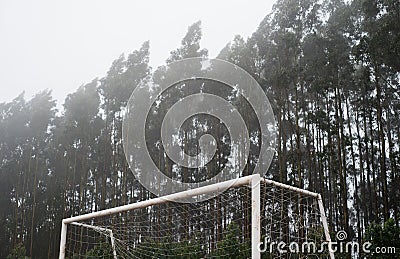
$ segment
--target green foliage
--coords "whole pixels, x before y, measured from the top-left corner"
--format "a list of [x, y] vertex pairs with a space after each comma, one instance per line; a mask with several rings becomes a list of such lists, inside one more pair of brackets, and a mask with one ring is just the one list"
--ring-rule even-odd
[[189, 259], [204, 258], [204, 252], [202, 251], [200, 242], [195, 238], [191, 240], [185, 240], [178, 242], [172, 241], [167, 238], [163, 239], [163, 240], [156, 242], [153, 240], [148, 240], [143, 242], [138, 246], [136, 248], [133, 253], [135, 256], [135, 258], [161, 258], [159, 259], [168, 258]]
[[[248, 40], [238, 35], [221, 51], [219, 58], [238, 64], [258, 80], [270, 99], [275, 112], [279, 130], [277, 155], [268, 174], [274, 179], [302, 187], [305, 182], [311, 190], [321, 193], [326, 205], [331, 229], [347, 229], [350, 236], [363, 236], [362, 230], [367, 229], [363, 238], [372, 242], [375, 247], [383, 245], [399, 247], [400, 199], [400, 155], [399, 151], [400, 113], [399, 83], [400, 61], [400, 5], [398, 0], [329, 0], [325, 1], [297, 0], [277, 0], [271, 14], [267, 15], [253, 35]], [[149, 195], [138, 183], [129, 171], [121, 142], [123, 109], [134, 88], [152, 72], [149, 66], [150, 44], [145, 41], [139, 49], [119, 57], [113, 62], [106, 76], [83, 85], [66, 98], [63, 111], [59, 114], [50, 91], [46, 90], [27, 100], [22, 94], [10, 102], [0, 104], [0, 258], [24, 258], [26, 253], [35, 258], [56, 258], [58, 253], [60, 221], [66, 215], [79, 214], [147, 199]], [[205, 256], [201, 240], [174, 243], [170, 240], [156, 243], [149, 241], [140, 244], [151, 253], [141, 258], [158, 257], [156, 251], [162, 251], [179, 258], [197, 258]], [[202, 30], [200, 21], [189, 26], [180, 46], [171, 51], [167, 63], [190, 57], [207, 57], [207, 50], [201, 47]], [[247, 257], [238, 226], [232, 223], [218, 244], [215, 256], [229, 255], [233, 258]], [[155, 155], [154, 159], [172, 175], [172, 166], [157, 147], [157, 135], [149, 134], [149, 147]], [[159, 78], [174, 78], [178, 72], [161, 67], [154, 71]], [[104, 244], [89, 251], [88, 256], [96, 257], [110, 249]], [[184, 90], [166, 93], [166, 100], [179, 99], [187, 94]], [[162, 124], [160, 118], [154, 115], [148, 118], [152, 128]], [[158, 114], [164, 114], [171, 103], [161, 102]], [[258, 158], [250, 153], [248, 172], [256, 163]], [[391, 215], [395, 215], [395, 220], [389, 220], [383, 225], [368, 223], [386, 220]], [[251, 124], [252, 115], [243, 107], [247, 123]], [[25, 243], [27, 250], [20, 244], [10, 252], [10, 247], [18, 241]], [[216, 171], [223, 163], [210, 164], [210, 171]], [[209, 120], [198, 120], [200, 124], [213, 128]], [[241, 218], [245, 215], [226, 215], [227, 220]], [[219, 94], [223, 89], [216, 85], [212, 90]], [[318, 237], [319, 230], [308, 235]], [[223, 158], [228, 150], [222, 146]], [[220, 140], [227, 137], [221, 132]], [[380, 258], [370, 254], [369, 258]], [[216, 228], [221, 228], [218, 221]]]
[[[365, 235], [364, 242], [369, 242], [373, 245], [369, 249], [372, 253], [370, 254], [365, 254], [366, 258], [374, 258], [378, 259], [391, 258], [400, 258], [400, 227], [396, 225], [395, 221], [390, 217], [383, 225], [374, 223], [369, 226], [366, 230]], [[391, 247], [396, 247], [396, 254], [379, 254], [373, 253], [378, 247], [380, 249], [384, 247], [386, 248]]]
[[17, 244], [7, 257], [7, 259], [27, 259], [30, 258], [26, 256], [26, 251], [25, 247], [22, 243], [18, 243], [20, 244]]
[[212, 256], [219, 257], [229, 258], [233, 259], [250, 258], [250, 249], [247, 245], [247, 243], [242, 240], [242, 236], [240, 232], [239, 226], [235, 223], [230, 223], [225, 231], [225, 234], [223, 238], [217, 245], [217, 249], [213, 252]]
[[200, 41], [202, 37], [201, 24], [201, 20], [189, 26], [187, 33], [184, 37], [181, 42], [181, 47], [171, 52], [171, 56], [167, 59], [167, 63], [172, 63], [172, 62], [186, 58], [199, 57], [206, 57], [208, 54], [208, 50], [200, 48]]
[[85, 256], [86, 259], [93, 259], [97, 258], [108, 259], [114, 259], [113, 254], [113, 250], [111, 244], [105, 242], [96, 246], [87, 252]]
[[189, 240], [185, 240], [177, 242], [166, 238], [160, 241], [148, 240], [143, 242], [138, 246], [135, 249], [133, 253], [137, 258], [171, 258], [192, 259], [203, 258], [209, 256], [218, 258], [220, 257], [236, 259], [249, 258], [250, 256], [250, 248], [247, 243], [243, 242], [241, 233], [239, 227], [236, 223], [230, 223], [224, 233], [225, 233], [222, 240], [218, 243], [216, 248], [210, 255], [206, 255], [201, 240], [196, 237]]

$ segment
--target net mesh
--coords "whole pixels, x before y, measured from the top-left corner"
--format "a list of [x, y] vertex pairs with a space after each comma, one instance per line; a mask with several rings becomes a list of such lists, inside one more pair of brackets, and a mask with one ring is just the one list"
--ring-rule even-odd
[[[85, 221], [75, 222], [68, 225], [66, 249], [66, 258], [251, 258], [251, 189], [248, 185], [229, 189], [215, 198], [202, 202], [187, 204], [177, 203], [168, 201], [164, 203], [130, 211], [94, 218]], [[324, 240], [320, 215], [316, 198], [307, 196], [295, 191], [261, 183], [261, 195], [260, 200], [261, 216], [262, 258], [306, 258], [314, 253], [299, 251], [277, 251], [276, 246], [271, 246], [272, 242], [284, 242], [288, 245], [292, 242], [297, 242], [300, 248], [306, 242], [312, 241], [318, 244]], [[321, 258], [325, 255], [317, 254]]]
[[[262, 252], [263, 258], [328, 258], [327, 245], [317, 198], [292, 190], [287, 189], [264, 183], [261, 189], [261, 229], [262, 245], [260, 248]], [[323, 245], [325, 241], [325, 248]]]

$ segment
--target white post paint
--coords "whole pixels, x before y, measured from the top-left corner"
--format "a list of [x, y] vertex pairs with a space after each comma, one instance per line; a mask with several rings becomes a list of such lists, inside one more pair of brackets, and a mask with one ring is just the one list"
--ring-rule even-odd
[[64, 219], [62, 222], [61, 232], [60, 247], [59, 255], [59, 259], [64, 259], [65, 257], [66, 242], [67, 230], [67, 223], [64, 222]]
[[114, 259], [117, 259], [116, 247], [115, 246], [115, 241], [112, 230], [110, 230], [110, 234], [111, 244], [112, 246]]
[[252, 238], [251, 242], [252, 242], [251, 246], [252, 254], [252, 259], [260, 259], [260, 252], [258, 248], [258, 246], [261, 240], [261, 234], [260, 211], [260, 188], [261, 178], [259, 174], [255, 174], [252, 178], [251, 183], [251, 188], [252, 216], [251, 223], [252, 221], [251, 232]]
[[278, 187], [290, 190], [297, 192], [313, 197], [318, 198], [318, 193], [313, 192], [296, 187], [285, 184], [271, 180], [267, 179], [261, 178], [261, 182], [262, 181], [267, 184], [274, 185]]
[[331, 259], [334, 259], [335, 257], [333, 251], [331, 251], [332, 246], [331, 244], [331, 240], [328, 227], [327, 219], [326, 217], [324, 208], [322, 198], [320, 194], [319, 193], [317, 198], [318, 200], [319, 209], [321, 214], [321, 218], [324, 230], [326, 240], [328, 243], [329, 254]]

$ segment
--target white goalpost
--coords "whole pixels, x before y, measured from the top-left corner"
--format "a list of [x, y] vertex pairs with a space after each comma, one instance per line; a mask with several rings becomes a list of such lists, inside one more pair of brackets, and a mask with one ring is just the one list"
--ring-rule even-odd
[[[282, 253], [271, 248], [262, 250], [260, 244], [266, 245], [266, 239], [271, 244], [282, 241], [288, 244], [295, 242], [300, 246], [314, 242], [318, 244], [324, 242], [329, 246], [331, 242], [322, 199], [320, 194], [262, 178], [257, 174], [202, 187], [100, 211], [63, 219], [62, 223], [59, 258], [165, 258], [212, 258], [229, 257], [259, 259], [264, 252], [263, 258], [301, 258], [305, 255], [315, 254], [315, 251], [288, 251]], [[228, 189], [214, 198], [196, 203], [179, 203], [180, 200], [219, 191]], [[334, 258], [334, 254], [327, 249], [321, 258]]]

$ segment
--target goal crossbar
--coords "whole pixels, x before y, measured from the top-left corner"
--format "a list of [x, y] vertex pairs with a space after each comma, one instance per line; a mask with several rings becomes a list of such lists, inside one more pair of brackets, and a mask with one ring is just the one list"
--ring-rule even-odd
[[[231, 188], [248, 185], [251, 189], [251, 234], [252, 238], [251, 253], [253, 259], [257, 259], [262, 258], [259, 249], [259, 244], [261, 240], [261, 228], [260, 183], [263, 183], [285, 189], [294, 191], [317, 199], [318, 205], [321, 215], [321, 219], [324, 231], [325, 238], [331, 248], [331, 241], [326, 217], [322, 199], [320, 194], [260, 177], [258, 174], [243, 177], [209, 185], [185, 191], [151, 199], [130, 204], [90, 213], [66, 218], [62, 220], [59, 259], [64, 259], [66, 254], [67, 230], [69, 224], [89, 228], [100, 231], [106, 232], [110, 237], [113, 250], [113, 257], [117, 258], [114, 241], [113, 233], [111, 229], [80, 223], [79, 222], [86, 220], [115, 214], [119, 213], [161, 204], [168, 202], [174, 202], [196, 196], [225, 190]], [[331, 259], [334, 259], [334, 253], [329, 248], [329, 255]]]

